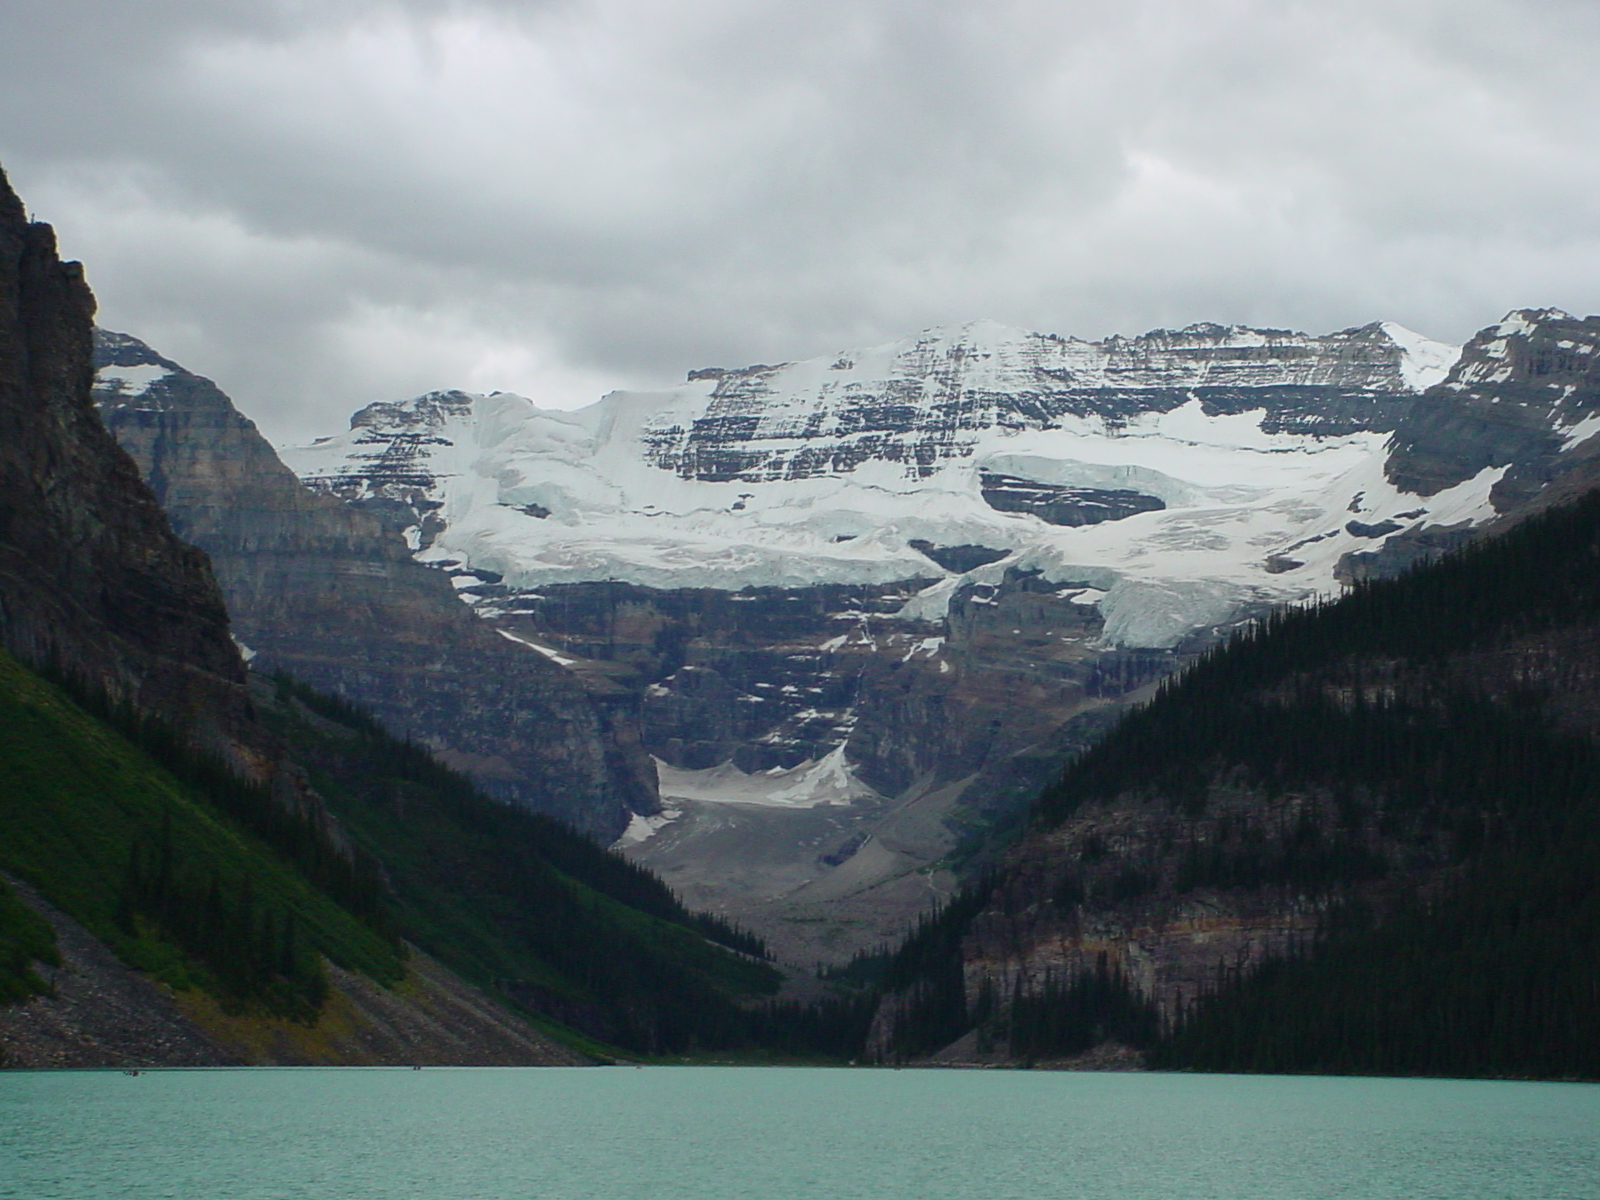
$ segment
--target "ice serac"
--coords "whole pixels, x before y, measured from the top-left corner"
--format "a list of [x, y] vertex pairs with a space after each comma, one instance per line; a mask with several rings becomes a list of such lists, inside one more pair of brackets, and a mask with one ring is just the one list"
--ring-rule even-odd
[[[878, 917], [916, 912], [946, 879], [919, 873], [961, 837], [1016, 808], [1124, 703], [1229, 629], [1276, 604], [1334, 590], [1343, 557], [1428, 523], [1481, 520], [1500, 474], [1487, 468], [1423, 501], [1384, 478], [1384, 445], [1452, 364], [1458, 350], [1381, 322], [1322, 336], [1208, 324], [1093, 342], [978, 323], [797, 363], [694, 371], [683, 385], [657, 393], [614, 393], [580, 412], [544, 411], [520, 395], [441, 392], [361, 410], [346, 433], [282, 452], [311, 487], [389, 522], [483, 619], [561, 667], [638, 697], [644, 747], [667, 768], [663, 796], [671, 820], [636, 823], [627, 851], [654, 866], [690, 900], [758, 925], [776, 945], [821, 914], [839, 937], [827, 953], [887, 934]], [[716, 802], [677, 771], [742, 772], [745, 793], [824, 761], [841, 763], [861, 787], [791, 809], [725, 803], [740, 790], [720, 775]], [[849, 905], [895, 893], [872, 913]]]
[[656, 811], [653, 764], [639, 749], [632, 700], [615, 690], [599, 697], [547, 658], [503, 638], [459, 603], [445, 575], [415, 563], [400, 535], [386, 528], [381, 518], [303, 487], [252, 424], [215, 385], [124, 334], [97, 333], [95, 397], [106, 426], [135, 459], [180, 533], [209, 553], [233, 616], [233, 630], [261, 668], [281, 668], [321, 689], [340, 693], [368, 708], [391, 729], [429, 744], [442, 760], [468, 773], [495, 796], [555, 815], [602, 838], [615, 837], [633, 814]]
[[196, 740], [258, 777], [270, 770], [262, 732], [254, 723], [244, 685], [244, 665], [231, 639], [224, 601], [202, 553], [178, 538], [132, 462], [102, 426], [90, 401], [93, 300], [79, 264], [60, 262], [50, 226], [29, 222], [20, 201], [0, 174], [0, 639], [7, 649], [35, 665], [48, 666], [192, 732]]

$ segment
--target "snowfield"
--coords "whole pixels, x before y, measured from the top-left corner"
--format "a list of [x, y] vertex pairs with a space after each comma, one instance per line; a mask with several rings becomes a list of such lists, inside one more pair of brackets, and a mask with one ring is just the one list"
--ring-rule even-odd
[[[1222, 413], [1195, 389], [1347, 386], [1381, 396], [1413, 392], [1442, 380], [1459, 351], [1388, 323], [1317, 340], [1304, 335], [1211, 327], [1092, 344], [981, 323], [781, 367], [711, 373], [664, 392], [615, 392], [581, 411], [550, 411], [517, 394], [440, 393], [362, 410], [347, 433], [281, 452], [306, 482], [351, 498], [382, 495], [437, 507], [409, 533], [420, 561], [498, 574], [511, 590], [607, 578], [662, 588], [790, 587], [927, 578], [934, 581], [903, 609], [904, 618], [937, 622], [960, 583], [997, 581], [1014, 568], [1081, 589], [1103, 612], [1107, 645], [1169, 647], [1195, 628], [1223, 622], [1243, 604], [1281, 603], [1335, 590], [1334, 566], [1345, 553], [1382, 543], [1371, 531], [1476, 521], [1488, 516], [1494, 470], [1426, 500], [1399, 492], [1383, 479], [1386, 434], [1365, 430], [1325, 436], [1273, 427], [1271, 406]], [[999, 475], [1071, 489], [1107, 489], [1157, 498], [1165, 507], [1091, 525], [1052, 525], [1031, 512], [999, 511], [983, 498], [984, 480]], [[910, 544], [1006, 550], [1006, 557], [956, 577]], [[494, 601], [464, 595], [492, 612]]]

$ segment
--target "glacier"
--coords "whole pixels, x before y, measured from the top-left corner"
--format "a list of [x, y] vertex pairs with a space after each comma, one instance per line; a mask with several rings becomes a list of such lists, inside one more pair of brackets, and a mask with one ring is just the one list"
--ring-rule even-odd
[[[655, 588], [777, 588], [928, 580], [900, 614], [907, 620], [939, 622], [957, 582], [995, 582], [1016, 571], [1098, 589], [1106, 645], [1163, 648], [1238, 611], [1333, 592], [1341, 556], [1372, 545], [1371, 531], [1483, 519], [1493, 470], [1423, 502], [1385, 483], [1382, 466], [1392, 420], [1373, 416], [1443, 380], [1460, 350], [1386, 322], [1323, 336], [1207, 325], [1092, 342], [978, 322], [877, 346], [774, 366], [692, 372], [687, 383], [657, 392], [613, 392], [584, 410], [548, 410], [515, 393], [440, 392], [361, 410], [346, 433], [282, 450], [283, 458], [308, 485], [357, 501], [386, 501], [413, 515], [407, 532], [419, 560], [464, 575], [463, 598], [493, 616], [503, 596], [551, 585], [612, 579]], [[1068, 526], [990, 503], [1007, 486], [1071, 498], [1135, 497], [1150, 510]], [[915, 546], [991, 548], [1004, 556], [962, 573], [940, 566]]]

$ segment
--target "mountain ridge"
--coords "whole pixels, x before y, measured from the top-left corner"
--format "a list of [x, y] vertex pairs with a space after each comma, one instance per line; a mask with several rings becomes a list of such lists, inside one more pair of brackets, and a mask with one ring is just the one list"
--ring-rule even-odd
[[[698, 370], [677, 390], [613, 394], [580, 412], [542, 412], [521, 396], [444, 392], [362, 408], [347, 433], [283, 453], [310, 486], [377, 519], [503, 639], [579, 679], [628, 713], [666, 788], [660, 810], [635, 804], [624, 849], [698, 904], [754, 925], [783, 953], [808, 960], [817, 947], [789, 944], [785, 934], [861, 902], [857, 936], [875, 942], [954, 882], [933, 866], [1016, 813], [1059, 761], [1090, 744], [1115, 711], [1244, 622], [1443, 550], [1513, 516], [1526, 498], [1501, 486], [1528, 463], [1472, 455], [1448, 417], [1463, 402], [1504, 407], [1475, 376], [1450, 389], [1449, 370], [1493, 356], [1495, 339], [1537, 340], [1565, 314], [1528, 309], [1516, 332], [1480, 334], [1462, 353], [1381, 321], [1323, 336], [1206, 325], [1091, 343], [980, 323], [796, 364]], [[1529, 448], [1565, 440], [1551, 475], [1582, 479], [1581, 396], [1559, 412], [1525, 409]], [[802, 802], [756, 810], [739, 798], [764, 790], [769, 775]], [[837, 788], [801, 786], [828, 763], [849, 777]], [[1434, 462], [1439, 484], [1417, 492], [1410, 460]], [[775, 899], [754, 866], [786, 881]], [[129, 403], [148, 381], [128, 380]]]
[[222, 390], [127, 334], [96, 331], [96, 403], [106, 426], [136, 461], [179, 531], [208, 553], [225, 594], [237, 635], [263, 670], [284, 669], [318, 688], [357, 699], [397, 732], [411, 732], [499, 797], [559, 816], [595, 834], [614, 837], [635, 813], [657, 809], [652, 768], [631, 746], [631, 714], [611, 707], [547, 659], [510, 647], [459, 605], [443, 576], [411, 561], [404, 541], [377, 516], [304, 488]]

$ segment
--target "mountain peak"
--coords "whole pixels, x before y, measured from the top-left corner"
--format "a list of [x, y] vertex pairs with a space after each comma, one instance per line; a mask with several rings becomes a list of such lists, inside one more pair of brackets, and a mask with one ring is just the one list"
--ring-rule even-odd
[[352, 431], [365, 428], [389, 430], [405, 429], [416, 430], [438, 429], [450, 421], [470, 418], [475, 398], [474, 394], [452, 389], [431, 391], [404, 401], [371, 403], [351, 416], [350, 427]]

